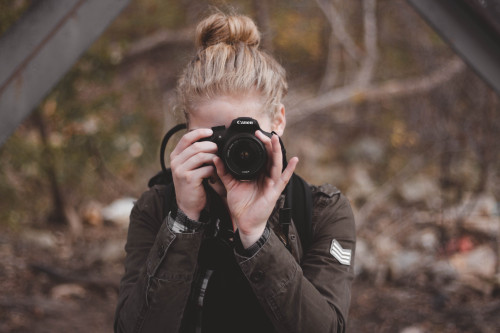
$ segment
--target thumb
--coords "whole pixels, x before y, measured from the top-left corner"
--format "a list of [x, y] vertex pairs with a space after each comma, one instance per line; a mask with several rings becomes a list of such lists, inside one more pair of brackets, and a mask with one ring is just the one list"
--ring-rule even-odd
[[213, 162], [215, 166], [218, 177], [220, 178], [224, 186], [227, 188], [233, 178], [232, 177], [227, 171], [223, 162], [222, 159], [217, 156], [213, 158]]

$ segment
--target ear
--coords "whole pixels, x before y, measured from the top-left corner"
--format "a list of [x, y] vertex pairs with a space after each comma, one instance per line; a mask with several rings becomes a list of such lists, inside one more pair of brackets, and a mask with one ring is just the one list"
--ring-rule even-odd
[[272, 125], [272, 130], [277, 133], [280, 137], [283, 135], [285, 127], [286, 127], [285, 106], [284, 105], [280, 103], [279, 111], [273, 116]]

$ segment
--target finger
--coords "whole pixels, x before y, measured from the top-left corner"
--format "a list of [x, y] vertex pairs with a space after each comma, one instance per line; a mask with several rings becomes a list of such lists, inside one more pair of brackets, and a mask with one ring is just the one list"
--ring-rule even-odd
[[272, 143], [272, 163], [270, 171], [271, 180], [272, 179], [277, 181], [282, 174], [283, 168], [283, 160], [281, 146], [278, 135], [273, 135], [271, 139]]
[[278, 135], [274, 133], [271, 138], [268, 137], [261, 132], [256, 132], [256, 136], [265, 144], [269, 162], [268, 165], [269, 174], [270, 178], [274, 180], [278, 180], [281, 175], [283, 167], [283, 160], [281, 146]]
[[172, 158], [180, 154], [181, 153], [195, 142], [203, 138], [204, 138], [208, 137], [214, 133], [211, 129], [201, 129], [201, 128], [189, 132], [184, 135], [183, 136], [179, 141], [178, 143], [172, 152], [170, 156]]
[[185, 162], [198, 154], [205, 153], [210, 153], [215, 154], [217, 151], [217, 146], [215, 143], [208, 141], [203, 141], [201, 142], [196, 142], [192, 144], [185, 149], [177, 155], [172, 157], [171, 154], [171, 164], [172, 166], [185, 164]]
[[204, 164], [212, 164], [213, 159], [216, 155], [211, 153], [207, 153], [201, 152], [192, 156], [182, 163], [182, 164], [178, 170], [179, 171], [190, 171], [199, 168]]
[[299, 161], [298, 157], [293, 157], [289, 161], [287, 166], [279, 178], [279, 180], [277, 183], [279, 190], [279, 192], [282, 192], [291, 178], [294, 172]]
[[201, 184], [203, 180], [204, 179], [212, 177], [214, 174], [214, 166], [212, 165], [207, 165], [193, 170], [189, 172], [189, 177], [191, 180], [191, 182], [196, 182], [196, 184]]
[[266, 151], [267, 155], [267, 159], [268, 161], [266, 166], [266, 170], [271, 170], [273, 162], [273, 158], [272, 139], [267, 136], [260, 131], [256, 131], [255, 134], [258, 139], [264, 144]]
[[213, 158], [213, 162], [215, 166], [218, 177], [219, 177], [226, 188], [230, 183], [233, 179], [233, 177], [228, 173], [222, 160], [222, 159], [217, 156]]

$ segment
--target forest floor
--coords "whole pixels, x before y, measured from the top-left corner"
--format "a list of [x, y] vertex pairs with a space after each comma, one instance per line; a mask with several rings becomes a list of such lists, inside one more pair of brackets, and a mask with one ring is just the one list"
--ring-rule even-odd
[[[122, 262], [126, 230], [111, 224], [105, 224], [99, 227], [86, 227], [76, 240], [63, 230], [58, 231], [34, 230], [22, 234], [6, 230], [0, 233], [0, 332], [112, 332], [119, 279], [123, 271]], [[376, 286], [370, 277], [358, 277], [354, 282], [348, 332], [397, 332], [412, 333], [435, 332], [497, 332], [500, 325], [500, 297], [496, 295], [485, 296], [468, 290], [451, 295], [411, 281], [405, 283], [385, 282]]]

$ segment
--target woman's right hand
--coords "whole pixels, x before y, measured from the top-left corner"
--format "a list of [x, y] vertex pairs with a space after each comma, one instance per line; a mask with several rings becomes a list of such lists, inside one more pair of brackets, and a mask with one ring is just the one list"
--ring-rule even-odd
[[196, 129], [189, 132], [182, 137], [175, 148], [170, 155], [170, 162], [178, 207], [185, 213], [187, 217], [193, 220], [198, 220], [201, 212], [206, 204], [206, 194], [202, 183], [205, 178], [216, 177], [216, 172], [212, 162], [217, 153], [217, 146], [214, 142], [208, 141], [197, 141], [203, 138], [208, 137], [213, 134], [211, 129]]

